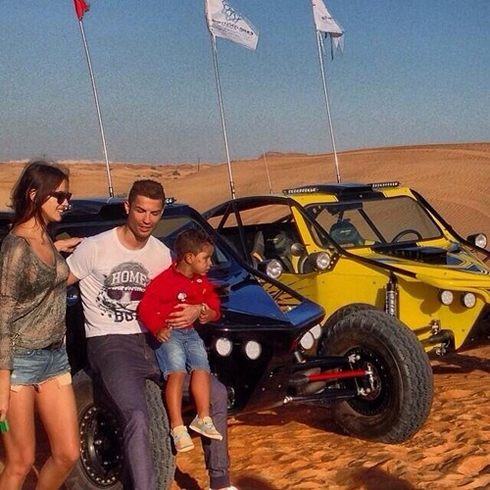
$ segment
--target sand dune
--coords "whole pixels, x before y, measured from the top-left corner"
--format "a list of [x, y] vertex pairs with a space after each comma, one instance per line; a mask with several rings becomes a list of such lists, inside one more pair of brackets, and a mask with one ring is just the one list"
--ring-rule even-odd
[[[232, 419], [229, 424], [233, 482], [242, 490], [326, 489], [355, 490], [409, 490], [490, 489], [490, 466], [488, 460], [490, 449], [490, 393], [486, 388], [490, 383], [490, 344], [433, 361], [435, 377], [435, 397], [432, 412], [425, 426], [406, 443], [394, 446], [364, 441], [342, 435], [333, 424], [328, 409], [293, 406]], [[490, 143], [480, 143], [368, 149], [339, 153], [341, 180], [367, 182], [397, 180], [417, 190], [463, 235], [483, 231], [490, 237]], [[169, 195], [203, 210], [230, 197], [227, 165], [150, 165], [119, 164], [111, 165], [115, 195], [125, 195], [132, 181], [138, 178], [152, 178], [162, 181]], [[289, 186], [335, 181], [333, 155], [313, 155], [269, 153], [259, 159], [233, 162], [232, 169], [237, 196], [270, 192], [267, 170], [273, 190], [278, 191]], [[108, 195], [105, 168], [102, 164], [66, 162], [71, 171], [72, 189], [77, 196]], [[172, 490], [207, 488], [207, 479], [200, 447], [191, 452], [177, 456], [178, 471]], [[20, 163], [0, 164], [0, 207], [6, 206], [10, 189], [22, 168]], [[35, 476], [33, 471], [28, 488], [34, 488]], [[37, 467], [44, 458], [39, 453]]]
[[[490, 142], [467, 144], [413, 146], [347, 151], [338, 154], [342, 182], [370, 182], [396, 180], [417, 190], [463, 235], [483, 231], [490, 237], [490, 195], [489, 191], [490, 171]], [[168, 195], [192, 205], [202, 211], [230, 197], [227, 164], [214, 165], [204, 164], [156, 165], [113, 163], [110, 168], [115, 196], [124, 196], [133, 181], [138, 178], [153, 178], [162, 182]], [[254, 160], [233, 161], [231, 165], [233, 178], [237, 197], [270, 192], [269, 178], [273, 192], [278, 192], [285, 188], [297, 185], [336, 181], [333, 154], [317, 155], [269, 153]], [[95, 163], [79, 162], [64, 162], [70, 169], [72, 190], [77, 197], [85, 196], [108, 195], [108, 188], [105, 165]], [[9, 193], [22, 168], [22, 163], [0, 163], [0, 208], [6, 208], [9, 198]]]

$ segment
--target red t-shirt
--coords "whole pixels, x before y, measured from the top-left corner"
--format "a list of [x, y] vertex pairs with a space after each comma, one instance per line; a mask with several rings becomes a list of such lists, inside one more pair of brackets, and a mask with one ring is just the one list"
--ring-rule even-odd
[[215, 311], [217, 316], [213, 319], [219, 318], [220, 302], [219, 298], [215, 291], [214, 287], [209, 281], [206, 276], [194, 274], [192, 278], [189, 278], [175, 269], [175, 263], [149, 282], [138, 308], [139, 318], [150, 331], [155, 334], [164, 327], [170, 313], [175, 311], [175, 306], [182, 303], [193, 305], [204, 303], [211, 309]]

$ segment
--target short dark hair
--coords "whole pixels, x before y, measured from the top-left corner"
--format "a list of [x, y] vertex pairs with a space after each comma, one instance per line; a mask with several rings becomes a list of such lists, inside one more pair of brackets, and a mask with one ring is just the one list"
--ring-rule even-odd
[[142, 180], [138, 180], [134, 182], [129, 192], [128, 197], [128, 201], [130, 204], [134, 202], [137, 196], [143, 196], [148, 198], [157, 200], [161, 200], [163, 206], [165, 203], [165, 193], [162, 184], [154, 180], [150, 179], [144, 179]]
[[[29, 162], [25, 167], [13, 189], [11, 195], [11, 207], [14, 211], [13, 225], [24, 223], [34, 217], [44, 226], [46, 225], [42, 216], [41, 209], [42, 206], [50, 196], [64, 181], [69, 182], [68, 171], [63, 169], [53, 162], [40, 160]], [[30, 195], [32, 190], [37, 191], [33, 200]]]
[[197, 254], [203, 250], [206, 245], [214, 246], [214, 239], [201, 229], [197, 228], [190, 228], [183, 231], [177, 236], [174, 249], [175, 249], [176, 260], [179, 261], [183, 259], [187, 253]]

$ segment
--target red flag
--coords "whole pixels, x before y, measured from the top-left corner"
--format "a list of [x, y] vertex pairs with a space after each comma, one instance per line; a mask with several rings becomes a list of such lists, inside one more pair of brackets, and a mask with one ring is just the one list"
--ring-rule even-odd
[[74, 4], [76, 13], [79, 20], [81, 21], [85, 12], [89, 10], [89, 5], [84, 1], [86, 0], [74, 0]]

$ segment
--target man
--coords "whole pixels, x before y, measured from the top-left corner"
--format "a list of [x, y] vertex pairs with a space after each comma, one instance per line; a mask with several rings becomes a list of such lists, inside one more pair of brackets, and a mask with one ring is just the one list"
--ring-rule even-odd
[[[126, 223], [101, 234], [85, 239], [68, 259], [71, 273], [67, 283], [72, 284], [79, 280], [85, 319], [88, 360], [103, 386], [121, 412], [125, 422], [124, 433], [124, 448], [135, 490], [151, 490], [156, 488], [156, 480], [149, 441], [148, 417], [145, 399], [146, 378], [161, 381], [161, 374], [154, 355], [151, 336], [139, 322], [137, 316], [137, 306], [149, 281], [171, 265], [170, 249], [151, 235], [164, 211], [165, 194], [161, 184], [152, 180], [142, 180], [134, 182], [125, 205], [127, 216]], [[211, 440], [203, 442], [206, 465], [210, 478], [210, 486], [214, 489], [234, 489], [230, 484], [228, 471], [229, 461], [227, 445], [226, 388], [212, 376], [211, 391], [211, 412], [218, 429], [223, 436], [223, 441]], [[172, 328], [181, 328], [196, 321], [200, 313], [200, 305], [182, 304], [179, 310], [172, 314], [171, 324]]]

